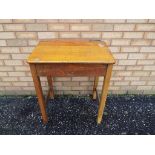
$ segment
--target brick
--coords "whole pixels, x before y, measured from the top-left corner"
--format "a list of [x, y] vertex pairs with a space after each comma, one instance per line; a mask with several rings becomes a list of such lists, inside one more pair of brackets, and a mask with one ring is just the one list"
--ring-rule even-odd
[[[3, 86], [11, 86], [11, 82], [0, 82], [0, 87]], [[5, 89], [6, 89], [6, 88], [5, 87]]]
[[150, 90], [152, 87], [153, 86], [137, 86], [137, 90]]
[[0, 19], [0, 23], [12, 23], [12, 19]]
[[115, 76], [131, 76], [132, 72], [130, 71], [117, 71]]
[[70, 26], [70, 30], [73, 31], [90, 31], [91, 29], [91, 25], [87, 24], [71, 24]]
[[63, 86], [73, 86], [71, 87], [75, 86], [79, 86], [79, 82], [76, 81], [72, 82], [74, 81], [70, 82], [63, 82]]
[[123, 77], [111, 77], [111, 80], [114, 81], [122, 81], [123, 79]]
[[17, 32], [16, 34], [17, 38], [24, 39], [37, 39], [37, 33], [33, 32]]
[[155, 54], [148, 53], [148, 59], [155, 59]]
[[79, 91], [88, 90], [88, 87], [86, 86], [78, 86], [74, 87], [71, 87], [71, 90], [75, 90]]
[[53, 80], [56, 81], [54, 80], [59, 81], [71, 81], [71, 77], [57, 77]]
[[122, 37], [127, 38], [143, 38], [144, 32], [124, 32], [124, 36]]
[[115, 24], [114, 27], [114, 31], [134, 31], [135, 27], [135, 24]]
[[140, 65], [153, 65], [155, 61], [153, 60], [138, 60], [137, 64]]
[[151, 72], [151, 75], [149, 76], [155, 76], [155, 72]]
[[131, 81], [139, 81], [140, 79], [140, 77], [125, 77], [124, 80]]
[[140, 53], [141, 52], [155, 52], [155, 47], [141, 47]]
[[58, 19], [37, 19], [36, 22], [39, 23], [57, 23], [58, 21]]
[[114, 64], [113, 68], [114, 72], [116, 70], [120, 71], [118, 70], [125, 70], [125, 66], [115, 66]]
[[4, 64], [2, 59], [1, 61], [0, 59], [0, 65], [2, 66]]
[[[130, 86], [132, 85], [126, 87], [124, 86], [120, 86], [120, 90], [124, 90], [127, 94], [130, 90], [134, 90], [138, 87], [136, 86]], [[124, 94], [125, 94], [125, 93], [124, 92]]]
[[147, 23], [148, 21], [148, 19], [127, 19], [127, 23]]
[[15, 71], [30, 71], [30, 67], [28, 66], [15, 66]]
[[28, 40], [28, 45], [32, 46], [36, 46], [39, 42], [39, 40]]
[[141, 80], [150, 81], [154, 81], [154, 77], [148, 76], [141, 76]]
[[102, 39], [102, 41], [106, 43], [107, 46], [110, 46], [111, 44], [111, 40], [109, 39]]
[[152, 40], [152, 46], [155, 46], [155, 40]]
[[47, 31], [47, 25], [45, 24], [26, 24], [26, 30], [29, 31]]
[[16, 72], [8, 72], [9, 76], [16, 77], [18, 77], [25, 76], [25, 72], [18, 72], [14, 71]]
[[13, 69], [14, 71], [13, 66], [0, 66], [0, 71], [13, 71]]
[[2, 77], [3, 76], [7, 76], [7, 72], [0, 72], [0, 76]]
[[111, 24], [93, 24], [93, 30], [96, 31], [112, 31], [113, 29], [113, 25]]
[[90, 79], [87, 77], [72, 77], [72, 81], [88, 81]]
[[69, 31], [69, 24], [48, 24], [48, 30], [51, 31]]
[[102, 38], [122, 38], [123, 33], [121, 32], [103, 32], [102, 34]]
[[137, 54], [133, 53], [135, 54], [131, 53], [132, 54], [129, 53], [128, 59], [146, 59], [146, 54], [136, 53]]
[[[32, 85], [32, 87], [28, 86], [26, 87], [22, 87], [23, 90], [27, 90], [28, 92], [33, 91], [35, 96], [35, 89]], [[25, 95], [25, 92], [24, 93]]]
[[103, 19], [84, 19], [83, 18], [82, 23], [103, 23]]
[[155, 85], [155, 81], [148, 81], [148, 85]]
[[90, 81], [88, 82], [80, 82], [80, 86], [92, 86], [93, 84], [94, 83]]
[[62, 23], [81, 23], [81, 19], [60, 19], [59, 22]]
[[118, 60], [119, 59], [127, 59], [128, 54], [124, 53], [113, 53], [114, 57]]
[[24, 25], [22, 24], [4, 24], [3, 27], [4, 25], [4, 30], [7, 31], [24, 31], [25, 29]]
[[17, 47], [4, 47], [0, 48], [1, 53], [20, 53], [19, 48]]
[[140, 48], [141, 47], [121, 47], [121, 52], [130, 52], [128, 53], [133, 52], [139, 52]]
[[151, 44], [151, 40], [138, 39], [135, 39], [131, 40], [131, 45], [138, 46], [136, 45], [141, 46], [146, 46]]
[[101, 37], [101, 33], [97, 32], [82, 32], [81, 35], [82, 38], [94, 38], [92, 39], [96, 38], [100, 38]]
[[59, 35], [60, 38], [80, 38], [80, 33], [78, 32], [60, 32]]
[[120, 51], [120, 47], [111, 47], [109, 46], [110, 51], [113, 53], [121, 52]]
[[2, 81], [6, 82], [4, 81], [10, 81], [8, 82], [14, 81], [18, 81], [18, 78], [16, 77], [4, 77], [3, 76]]
[[121, 45], [119, 46], [123, 45], [125, 46], [126, 45], [130, 45], [130, 40], [128, 39], [113, 39], [112, 41], [112, 45], [119, 45], [117, 46]]
[[57, 38], [57, 33], [55, 32], [38, 32], [38, 38], [41, 39], [50, 39]]
[[13, 19], [13, 23], [35, 23], [35, 19]]
[[10, 59], [10, 54], [1, 54], [0, 52], [0, 59], [4, 59], [2, 60], [6, 59]]
[[57, 86], [62, 86], [62, 82], [55, 82], [55, 80], [53, 84], [55, 88]]
[[63, 86], [58, 86], [53, 89], [55, 90], [59, 90], [64, 91], [62, 90], [68, 91], [66, 90], [71, 90], [71, 87], [69, 85], [68, 87], [66, 86], [61, 87]]
[[131, 81], [131, 85], [145, 85], [146, 83], [146, 81]]
[[15, 36], [14, 32], [0, 32], [0, 39], [14, 39], [15, 37]]
[[114, 82], [114, 85], [117, 86], [128, 86], [129, 85], [129, 81], [122, 81], [120, 82]]
[[22, 60], [20, 59], [26, 60], [29, 54], [11, 54], [12, 58], [13, 59], [18, 60], [16, 59]]
[[34, 48], [35, 47], [21, 47], [20, 49], [21, 53], [31, 53]]
[[104, 19], [104, 23], [125, 23], [125, 19]]
[[136, 60], [119, 60], [119, 63], [117, 64], [122, 65], [136, 65]]
[[119, 90], [120, 88], [121, 87], [115, 86], [110, 86], [109, 90]]
[[27, 46], [27, 41], [25, 40], [15, 39], [13, 40], [7, 40], [7, 45], [10, 46]]
[[134, 70], [138, 71], [136, 70], [142, 70], [142, 67], [144, 66], [128, 66], [127, 65], [126, 70], [134, 71]]
[[149, 72], [147, 71], [133, 71], [133, 76], [149, 76]]
[[146, 38], [149, 39], [155, 39], [155, 32], [147, 32], [145, 35]]
[[0, 26], [0, 31], [3, 31], [3, 27], [1, 23]]
[[32, 77], [19, 77], [19, 80], [22, 81], [33, 81]]
[[13, 86], [28, 86], [28, 83], [26, 82], [13, 82]]
[[155, 24], [137, 24], [136, 27], [136, 29], [134, 30], [139, 31], [155, 31]]
[[155, 68], [155, 64], [154, 66], [144, 66], [143, 70], [148, 70], [152, 71], [153, 70], [154, 72]]
[[0, 46], [6, 46], [6, 41], [4, 40], [0, 40]]
[[4, 60], [5, 65], [12, 66], [23, 65], [22, 60]]
[[155, 19], [149, 19], [149, 23], [155, 23]]

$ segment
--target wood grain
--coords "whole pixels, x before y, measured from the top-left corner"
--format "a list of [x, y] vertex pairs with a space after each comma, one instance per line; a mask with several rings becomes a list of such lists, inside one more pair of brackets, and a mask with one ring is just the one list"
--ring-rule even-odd
[[107, 96], [108, 92], [109, 82], [110, 84], [110, 79], [112, 71], [112, 69], [113, 65], [111, 64], [109, 64], [107, 68], [107, 70], [104, 80], [102, 88], [101, 99], [99, 105], [98, 112], [97, 123], [100, 124], [101, 123], [104, 109]]
[[32, 52], [32, 53], [28, 58], [27, 62], [30, 63], [104, 63], [108, 64], [111, 63], [115, 63], [115, 61], [111, 53], [105, 43], [93, 41], [65, 41], [59, 40], [57, 41], [41, 41], [37, 46]]
[[107, 65], [99, 64], [69, 64], [71, 63], [63, 64], [64, 63], [58, 64], [59, 63], [51, 64], [41, 64], [37, 63], [36, 66], [37, 74], [40, 76], [48, 76], [57, 77], [70, 76], [68, 77], [77, 76], [101, 76], [105, 75]]

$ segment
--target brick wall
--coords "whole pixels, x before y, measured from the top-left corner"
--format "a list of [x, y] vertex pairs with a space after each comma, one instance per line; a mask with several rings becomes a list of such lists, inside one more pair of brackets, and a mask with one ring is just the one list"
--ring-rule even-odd
[[[127, 20], [123, 19], [113, 20], [84, 20], [55, 20], [57, 19], [49, 20], [37, 20], [31, 19], [21, 20], [1, 19], [0, 22], [0, 94], [30, 94], [34, 93], [34, 89], [29, 67], [25, 60], [39, 40], [45, 39], [62, 38], [77, 38], [100, 39], [104, 40], [109, 46], [117, 61], [114, 66], [113, 73], [110, 85], [110, 91], [113, 93], [155, 93], [155, 20], [142, 19], [138, 20]], [[61, 78], [59, 77], [54, 79], [54, 88], [56, 93], [79, 94], [91, 93], [93, 81], [93, 77], [65, 77]], [[44, 90], [47, 90], [46, 78], [42, 78], [42, 85]], [[100, 81], [98, 86], [98, 90], [101, 90], [103, 77], [100, 77]]]

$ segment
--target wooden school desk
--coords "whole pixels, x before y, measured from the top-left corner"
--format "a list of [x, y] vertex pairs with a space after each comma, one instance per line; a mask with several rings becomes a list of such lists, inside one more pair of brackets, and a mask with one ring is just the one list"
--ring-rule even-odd
[[[103, 112], [105, 105], [106, 99], [108, 92], [108, 88], [112, 71], [112, 68], [115, 61], [110, 51], [104, 42], [99, 41], [77, 40], [54, 40], [50, 41], [41, 41], [32, 52], [28, 58], [27, 62], [29, 63], [32, 75], [37, 96], [38, 96], [38, 100], [42, 116], [43, 122], [46, 123], [48, 122], [48, 118], [46, 112], [46, 105], [50, 97], [54, 98], [53, 84], [52, 77], [61, 77], [68, 76], [66, 77], [79, 76], [91, 76], [95, 77], [94, 81], [93, 92], [93, 99], [97, 98], [97, 89], [98, 80], [99, 76], [104, 76], [104, 81], [103, 83], [101, 97], [98, 110], [97, 123], [101, 123]], [[41, 86], [40, 76], [46, 76], [49, 85], [49, 89], [46, 100], [45, 102]]]

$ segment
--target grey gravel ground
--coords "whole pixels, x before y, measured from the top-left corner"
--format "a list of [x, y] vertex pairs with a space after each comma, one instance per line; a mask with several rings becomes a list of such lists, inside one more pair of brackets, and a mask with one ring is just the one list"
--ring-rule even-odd
[[47, 110], [49, 121], [47, 125], [42, 125], [41, 118], [39, 108], [37, 102], [37, 98], [34, 96], [0, 96], [0, 135], [8, 134], [14, 135], [19, 134], [25, 135], [38, 134], [47, 135], [51, 134], [62, 135], [86, 135], [90, 134], [95, 135], [119, 134], [124, 135], [128, 134], [128, 135], [132, 134], [136, 135], [141, 134], [155, 134], [155, 96], [147, 95], [113, 95], [108, 97], [102, 123], [99, 125], [96, 124], [97, 110], [98, 106], [97, 102], [92, 100], [89, 96], [75, 96], [69, 95], [67, 96], [56, 96], [54, 100], [50, 100], [48, 104]]

